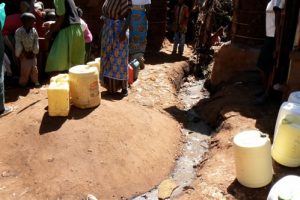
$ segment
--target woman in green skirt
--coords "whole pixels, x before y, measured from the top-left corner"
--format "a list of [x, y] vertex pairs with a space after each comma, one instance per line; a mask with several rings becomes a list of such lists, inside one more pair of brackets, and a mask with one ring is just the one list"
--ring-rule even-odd
[[49, 30], [46, 34], [46, 38], [49, 40], [54, 32], [58, 32], [50, 51], [47, 61], [46, 68], [45, 72], [61, 72], [66, 71], [70, 68], [76, 65], [84, 64], [85, 54], [85, 45], [84, 36], [81, 27], [80, 22], [80, 18], [77, 12], [77, 8], [73, 0], [54, 0], [55, 9], [58, 17], [56, 22], [50, 26]]

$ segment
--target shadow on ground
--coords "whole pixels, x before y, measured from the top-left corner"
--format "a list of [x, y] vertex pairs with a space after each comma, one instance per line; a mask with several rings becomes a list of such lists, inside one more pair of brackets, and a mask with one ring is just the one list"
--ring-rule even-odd
[[47, 111], [45, 113], [42, 119], [41, 125], [39, 131], [40, 135], [42, 135], [53, 132], [58, 131], [63, 125], [67, 120], [78, 120], [82, 119], [86, 117], [93, 112], [96, 108], [88, 109], [80, 109], [72, 107], [68, 117], [50, 117]]
[[181, 124], [182, 124], [183, 128], [189, 131], [197, 133], [200, 133], [204, 135], [208, 135], [208, 137], [211, 133], [211, 130], [207, 124], [198, 117], [196, 113], [192, 110], [187, 111], [181, 110], [178, 107], [174, 106], [172, 107], [166, 108], [165, 111], [169, 113], [171, 115]]
[[222, 84], [220, 88], [213, 94], [212, 94], [210, 98], [201, 100], [194, 108], [201, 118], [208, 123], [214, 128], [218, 128], [223, 121], [238, 114], [245, 117], [255, 119], [256, 121], [256, 128], [266, 133], [273, 133], [278, 111], [282, 100], [278, 98], [278, 94], [272, 94], [272, 96], [265, 104], [261, 105], [255, 105], [255, 94], [260, 88], [260, 82], [258, 74], [256, 71], [251, 71], [237, 74], [232, 80], [225, 84]]
[[176, 54], [175, 55], [166, 53], [164, 52], [158, 52], [156, 53], [146, 54], [145, 57], [145, 64], [155, 65], [167, 63], [171, 63], [176, 62], [188, 60], [188, 57], [183, 56]]

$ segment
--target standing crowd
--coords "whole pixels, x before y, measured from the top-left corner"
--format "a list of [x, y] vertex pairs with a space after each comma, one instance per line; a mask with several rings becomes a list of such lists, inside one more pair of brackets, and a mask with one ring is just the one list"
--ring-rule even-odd
[[[82, 10], [76, 6], [74, 0], [53, 0], [55, 9], [45, 9], [43, 2], [35, 0], [15, 0], [11, 1], [1, 1], [0, 11], [1, 27], [2, 34], [0, 34], [0, 63], [2, 63], [0, 73], [0, 117], [12, 112], [12, 108], [4, 105], [4, 76], [7, 81], [18, 82], [19, 86], [26, 87], [29, 83], [39, 88], [39, 70], [46, 72], [51, 76], [68, 71], [71, 67], [83, 64], [90, 59], [91, 46], [93, 37], [86, 22], [81, 18], [83, 14]], [[101, 57], [100, 81], [110, 94], [116, 94], [120, 89], [123, 96], [128, 96], [128, 63], [135, 60], [139, 61], [140, 68], [144, 68], [145, 56], [144, 58], [147, 42], [148, 22], [149, 12], [151, 8], [151, 0], [105, 0], [102, 9], [102, 15], [100, 19], [102, 24], [101, 45], [100, 59]], [[180, 0], [174, 12], [176, 21], [174, 25], [175, 36], [174, 53], [178, 50], [179, 55], [183, 53], [188, 17], [188, 7], [184, 4], [184, 0]], [[47, 59], [45, 65], [45, 70], [38, 66], [38, 62], [41, 56]]]

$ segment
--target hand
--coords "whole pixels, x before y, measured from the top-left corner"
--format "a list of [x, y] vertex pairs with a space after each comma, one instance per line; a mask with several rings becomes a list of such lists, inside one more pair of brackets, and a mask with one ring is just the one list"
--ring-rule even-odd
[[52, 39], [52, 32], [51, 31], [47, 31], [45, 34], [45, 39], [49, 41]]
[[48, 21], [44, 23], [43, 23], [42, 27], [48, 30], [50, 29], [51, 25], [55, 23], [55, 21]]

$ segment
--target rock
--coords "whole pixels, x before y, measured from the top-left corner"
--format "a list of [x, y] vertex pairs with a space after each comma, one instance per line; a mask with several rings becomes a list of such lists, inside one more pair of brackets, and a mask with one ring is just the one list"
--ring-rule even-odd
[[168, 180], [165, 180], [159, 185], [158, 190], [158, 196], [159, 200], [163, 200], [171, 197], [172, 194], [174, 190], [178, 187], [176, 183], [171, 179], [166, 179]]
[[88, 194], [86, 200], [98, 200], [94, 195]]

